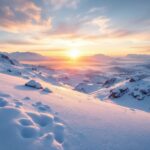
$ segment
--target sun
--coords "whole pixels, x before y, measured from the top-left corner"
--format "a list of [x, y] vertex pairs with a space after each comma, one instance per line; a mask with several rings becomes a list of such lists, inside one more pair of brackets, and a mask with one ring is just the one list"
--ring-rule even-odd
[[80, 57], [80, 51], [76, 49], [71, 49], [73, 50], [70, 50], [68, 54], [71, 59], [76, 59]]

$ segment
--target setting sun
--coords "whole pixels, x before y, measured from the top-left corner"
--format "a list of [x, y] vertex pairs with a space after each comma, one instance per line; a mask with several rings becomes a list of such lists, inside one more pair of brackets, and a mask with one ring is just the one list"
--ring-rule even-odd
[[72, 59], [76, 59], [80, 57], [80, 51], [76, 49], [73, 49], [69, 51], [69, 57]]

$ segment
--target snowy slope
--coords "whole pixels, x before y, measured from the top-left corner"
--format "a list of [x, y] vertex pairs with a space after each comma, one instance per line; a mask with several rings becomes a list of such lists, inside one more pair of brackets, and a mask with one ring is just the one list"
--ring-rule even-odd
[[[110, 76], [97, 75], [99, 72], [84, 75], [82, 73], [82, 80], [87, 83], [92, 83], [101, 87], [104, 85], [103, 89], [95, 91], [92, 95], [84, 94], [73, 90], [69, 87], [60, 86], [59, 82], [67, 79], [67, 82], [74, 85], [76, 80], [80, 79], [81, 75], [71, 76], [73, 79], [70, 80], [70, 77], [59, 80], [54, 77], [61, 75], [63, 71], [47, 70], [48, 69], [29, 65], [23, 65], [19, 63], [15, 64], [11, 64], [11, 59], [4, 56], [0, 60], [0, 116], [1, 120], [0, 127], [0, 150], [77, 150], [134, 150], [132, 149], [141, 150], [149, 150], [150, 145], [149, 141], [150, 137], [150, 117], [149, 113], [135, 109], [131, 109], [132, 104], [125, 101], [125, 108], [115, 104], [103, 102], [93, 97], [94, 93], [97, 98], [98, 94], [105, 97], [103, 94], [107, 97], [111, 89], [115, 90], [123, 86], [130, 88], [132, 90], [133, 88], [144, 84], [144, 87], [149, 85], [147, 78], [134, 83], [129, 83], [123, 79], [111, 80]], [[143, 101], [138, 106], [150, 104]], [[105, 100], [112, 102], [111, 98]]]
[[0, 74], [0, 114], [1, 118], [0, 131], [0, 148], [4, 150], [21, 150], [19, 149], [28, 150], [48, 150], [46, 149], [59, 150], [63, 149], [66, 150], [99, 150], [103, 149], [108, 150], [112, 149], [117, 150], [130, 150], [135, 149], [144, 150], [148, 150], [150, 145], [149, 143], [150, 133], [150, 114], [138, 110], [133, 111], [123, 107], [99, 101], [88, 96], [65, 88], [55, 86], [47, 83], [39, 79], [35, 79], [41, 83], [43, 87], [47, 87], [54, 92], [48, 94], [41, 91], [23, 86], [28, 80], [4, 74]]

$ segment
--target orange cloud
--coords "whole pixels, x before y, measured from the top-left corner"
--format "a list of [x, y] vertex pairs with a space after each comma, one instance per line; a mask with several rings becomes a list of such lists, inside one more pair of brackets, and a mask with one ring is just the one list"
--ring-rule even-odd
[[38, 6], [32, 1], [28, 0], [21, 0], [23, 1], [17, 0], [8, 0], [0, 3], [0, 21], [1, 19], [0, 28], [2, 30], [12, 32], [32, 32], [44, 30], [47, 28], [51, 28], [51, 18], [43, 19], [42, 16], [42, 9]]

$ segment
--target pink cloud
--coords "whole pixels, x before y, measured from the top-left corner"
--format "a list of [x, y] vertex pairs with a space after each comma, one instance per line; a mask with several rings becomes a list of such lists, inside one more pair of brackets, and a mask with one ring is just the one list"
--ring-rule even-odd
[[43, 10], [32, 1], [30, 0], [6, 0], [8, 1], [4, 1], [0, 2], [0, 21], [1, 19], [0, 28], [2, 30], [12, 32], [25, 32], [43, 30], [46, 28], [50, 28], [51, 26], [51, 19], [52, 18], [44, 19], [41, 17], [42, 11]]

